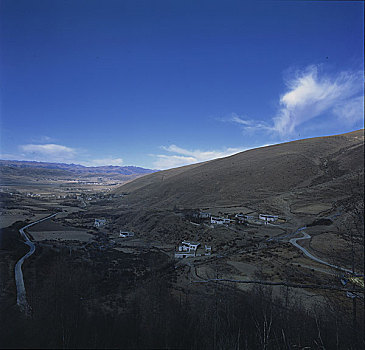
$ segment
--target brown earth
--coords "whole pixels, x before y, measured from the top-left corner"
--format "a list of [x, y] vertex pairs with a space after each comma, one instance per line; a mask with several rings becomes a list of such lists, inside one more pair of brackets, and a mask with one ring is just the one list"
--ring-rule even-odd
[[150, 174], [123, 185], [115, 190], [115, 194], [126, 194], [120, 200], [120, 205], [170, 209], [174, 207], [185, 208], [205, 208], [221, 206], [251, 206], [256, 203], [263, 209], [274, 209], [277, 214], [287, 214], [290, 205], [300, 201], [293, 211], [300, 213], [316, 214], [331, 208], [333, 202], [347, 196], [345, 185], [363, 176], [364, 166], [364, 130], [359, 130], [349, 133], [340, 135], [307, 139], [250, 150], [228, 157]]
[[[351, 259], [350, 224], [358, 221], [351, 218], [351, 210], [360, 210], [363, 199], [364, 151], [364, 129], [345, 134], [301, 140], [247, 151], [228, 157], [150, 174], [119, 187], [114, 193], [124, 196], [114, 199], [112, 212], [119, 213], [115, 223], [165, 242], [178, 242], [182, 239], [209, 242], [217, 254], [228, 254], [230, 262], [221, 261], [220, 266], [230, 267], [232, 271], [228, 275], [252, 274], [245, 264], [251, 264], [261, 269], [268, 279], [313, 280], [312, 274], [320, 275], [321, 279], [330, 277], [323, 265], [313, 262], [288, 243], [289, 238], [275, 245], [277, 251], [263, 243], [266, 239], [295, 232], [297, 228], [310, 224], [321, 218], [334, 223], [329, 226], [314, 226], [308, 231], [312, 236], [311, 242], [302, 240], [301, 244], [315, 255], [338, 265], [349, 267]], [[206, 225], [193, 225], [177, 214], [179, 210], [199, 208], [215, 215], [221, 213], [253, 212], [257, 218], [257, 213], [264, 212], [279, 215], [286, 220], [275, 227], [271, 226], [255, 225], [239, 229], [221, 228], [210, 228]], [[355, 250], [358, 269], [363, 261], [363, 254]], [[358, 247], [364, 247], [362, 243], [358, 228], [355, 236]], [[250, 247], [256, 252], [251, 256], [245, 247]], [[245, 251], [242, 257], [236, 252]], [[297, 269], [297, 273], [289, 272]]]

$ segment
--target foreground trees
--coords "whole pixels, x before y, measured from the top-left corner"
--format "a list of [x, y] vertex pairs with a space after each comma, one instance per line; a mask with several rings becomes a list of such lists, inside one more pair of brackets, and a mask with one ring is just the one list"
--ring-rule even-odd
[[[307, 347], [313, 349], [360, 349], [363, 345], [363, 307], [358, 307], [356, 336], [353, 336], [351, 308], [347, 309], [346, 298], [335, 292], [328, 294], [328, 303], [309, 310], [291, 292], [288, 297], [275, 298], [270, 288], [260, 286], [245, 294], [231, 286], [216, 283], [191, 285], [185, 289], [177, 290], [173, 288], [175, 273], [174, 265], [165, 256], [151, 255], [141, 255], [146, 272], [139, 277], [136, 273], [127, 273], [132, 266], [138, 265], [137, 261], [129, 262], [126, 255], [124, 265], [114, 271], [99, 263], [103, 257], [93, 259], [94, 263], [83, 263], [70, 260], [69, 254], [66, 250], [58, 255], [44, 253], [39, 261], [43, 267], [43, 273], [35, 276], [28, 288], [33, 309], [32, 317], [28, 319], [19, 314], [15, 306], [1, 309], [0, 347], [27, 348], [172, 348], [195, 349], [301, 349]], [[118, 275], [119, 270], [130, 276], [126, 280]], [[283, 293], [288, 293], [287, 288], [283, 288]]]

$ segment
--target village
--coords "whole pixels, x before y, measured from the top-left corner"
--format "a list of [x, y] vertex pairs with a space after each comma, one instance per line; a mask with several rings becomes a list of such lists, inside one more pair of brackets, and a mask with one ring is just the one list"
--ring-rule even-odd
[[[261, 213], [256, 216], [252, 214], [234, 213], [215, 216], [208, 212], [198, 211], [199, 212], [190, 213], [186, 216], [192, 221], [190, 222], [198, 225], [203, 224], [213, 228], [221, 225], [227, 227], [231, 225], [268, 225], [275, 222], [280, 223], [286, 222], [284, 218], [279, 218], [279, 215], [263, 214]], [[176, 248], [174, 257], [178, 259], [194, 257], [209, 256], [212, 254], [212, 247], [201, 242], [197, 242], [185, 240]]]
[[[218, 216], [205, 211], [196, 211], [192, 213], [191, 212], [185, 213], [185, 217], [191, 224], [198, 225], [204, 225], [212, 229], [216, 227], [224, 227], [228, 228], [234, 226], [252, 226], [269, 225], [276, 226], [286, 222], [285, 219], [276, 215], [260, 213], [255, 215], [255, 213], [246, 214], [240, 213], [223, 214]], [[196, 258], [212, 255], [212, 246], [204, 242], [185, 239], [175, 246], [172, 257], [176, 259]], [[119, 230], [119, 235], [118, 237], [123, 239], [136, 237], [134, 232], [122, 230]], [[107, 226], [107, 219], [103, 218], [94, 220], [94, 227], [98, 229]]]
[[[48, 222], [33, 227], [29, 230], [33, 240], [41, 247], [58, 251], [65, 249], [71, 254], [83, 254], [88, 259], [109, 254], [142, 254], [150, 252], [160, 252], [180, 269], [183, 265], [189, 267], [199, 264], [196, 270], [200, 276], [207, 278], [212, 274], [211, 264], [218, 260], [225, 276], [234, 276], [257, 270], [258, 261], [270, 261], [271, 252], [277, 250], [274, 254], [281, 258], [289, 259], [291, 266], [296, 260], [302, 268], [308, 264], [308, 258], [302, 257], [296, 248], [291, 248], [290, 256], [284, 253], [285, 247], [278, 242], [295, 231], [295, 223], [288, 217], [264, 207], [259, 208], [239, 206], [192, 209], [178, 209], [135, 213], [128, 217], [127, 211], [121, 215], [116, 214], [110, 200], [120, 196], [110, 192], [86, 193], [79, 195], [64, 193], [60, 202], [57, 195], [51, 197], [28, 191], [21, 193], [9, 193], [9, 198], [18, 203], [18, 196], [39, 204], [39, 213], [35, 213], [34, 219], [41, 216], [44, 211], [43, 206], [55, 201], [54, 210], [58, 212], [57, 216]], [[284, 272], [283, 267], [263, 264], [263, 273], [269, 276], [281, 276]], [[311, 270], [312, 263], [303, 269]], [[100, 205], [108, 205], [107, 211]], [[154, 224], [158, 219], [159, 225]], [[333, 223], [328, 219], [328, 224]]]
[[250, 213], [251, 214], [236, 213], [230, 214], [226, 213], [221, 216], [216, 216], [210, 213], [206, 212], [199, 212], [192, 214], [192, 217], [198, 219], [202, 220], [206, 224], [219, 225], [242, 224], [264, 224], [266, 225], [270, 223], [277, 222], [282, 223], [286, 221], [284, 218], [279, 218], [279, 215], [265, 214], [261, 213], [255, 216], [254, 214]]

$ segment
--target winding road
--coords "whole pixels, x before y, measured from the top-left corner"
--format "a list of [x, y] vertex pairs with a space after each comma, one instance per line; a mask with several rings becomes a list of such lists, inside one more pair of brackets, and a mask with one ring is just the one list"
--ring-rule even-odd
[[35, 250], [35, 246], [33, 242], [28, 237], [24, 230], [32, 226], [41, 222], [49, 219], [58, 214], [56, 213], [49, 216], [27, 225], [20, 229], [19, 231], [21, 235], [25, 241], [24, 243], [29, 246], [30, 249], [29, 252], [20, 259], [15, 266], [15, 279], [17, 291], [17, 304], [22, 312], [26, 312], [28, 314], [30, 310], [30, 306], [27, 302], [23, 276], [22, 269], [22, 265], [25, 260], [33, 254]]
[[297, 248], [301, 250], [307, 257], [319, 263], [330, 267], [339, 270], [352, 274], [353, 274], [353, 271], [349, 269], [343, 268], [336, 265], [331, 264], [323, 260], [316, 257], [310, 253], [303, 247], [298, 244], [297, 241], [311, 238], [311, 236], [304, 231], [302, 230], [306, 227], [300, 229], [300, 230], [303, 235], [302, 237], [289, 239], [291, 240], [288, 241]]

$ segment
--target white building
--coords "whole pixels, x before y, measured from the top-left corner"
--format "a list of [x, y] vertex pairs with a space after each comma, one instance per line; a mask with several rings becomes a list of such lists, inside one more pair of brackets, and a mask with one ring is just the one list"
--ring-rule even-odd
[[123, 238], [132, 237], [134, 237], [134, 233], [133, 232], [123, 231], [120, 230], [120, 232], [119, 236]]
[[179, 247], [179, 251], [193, 251], [195, 252], [200, 244], [201, 243], [195, 242], [183, 241], [181, 246]]
[[196, 256], [196, 252], [200, 243], [195, 242], [183, 241], [181, 245], [178, 247], [178, 251], [176, 252], [175, 253], [175, 258], [181, 258], [194, 257]]
[[229, 224], [231, 220], [227, 218], [215, 217], [211, 217], [211, 224], [215, 224], [220, 225], [225, 224]]
[[274, 215], [263, 214], [259, 214], [259, 218], [260, 220], [264, 220], [266, 222], [273, 222], [278, 220], [278, 216]]
[[106, 220], [104, 219], [95, 219], [94, 226], [96, 227], [100, 227], [106, 224]]

